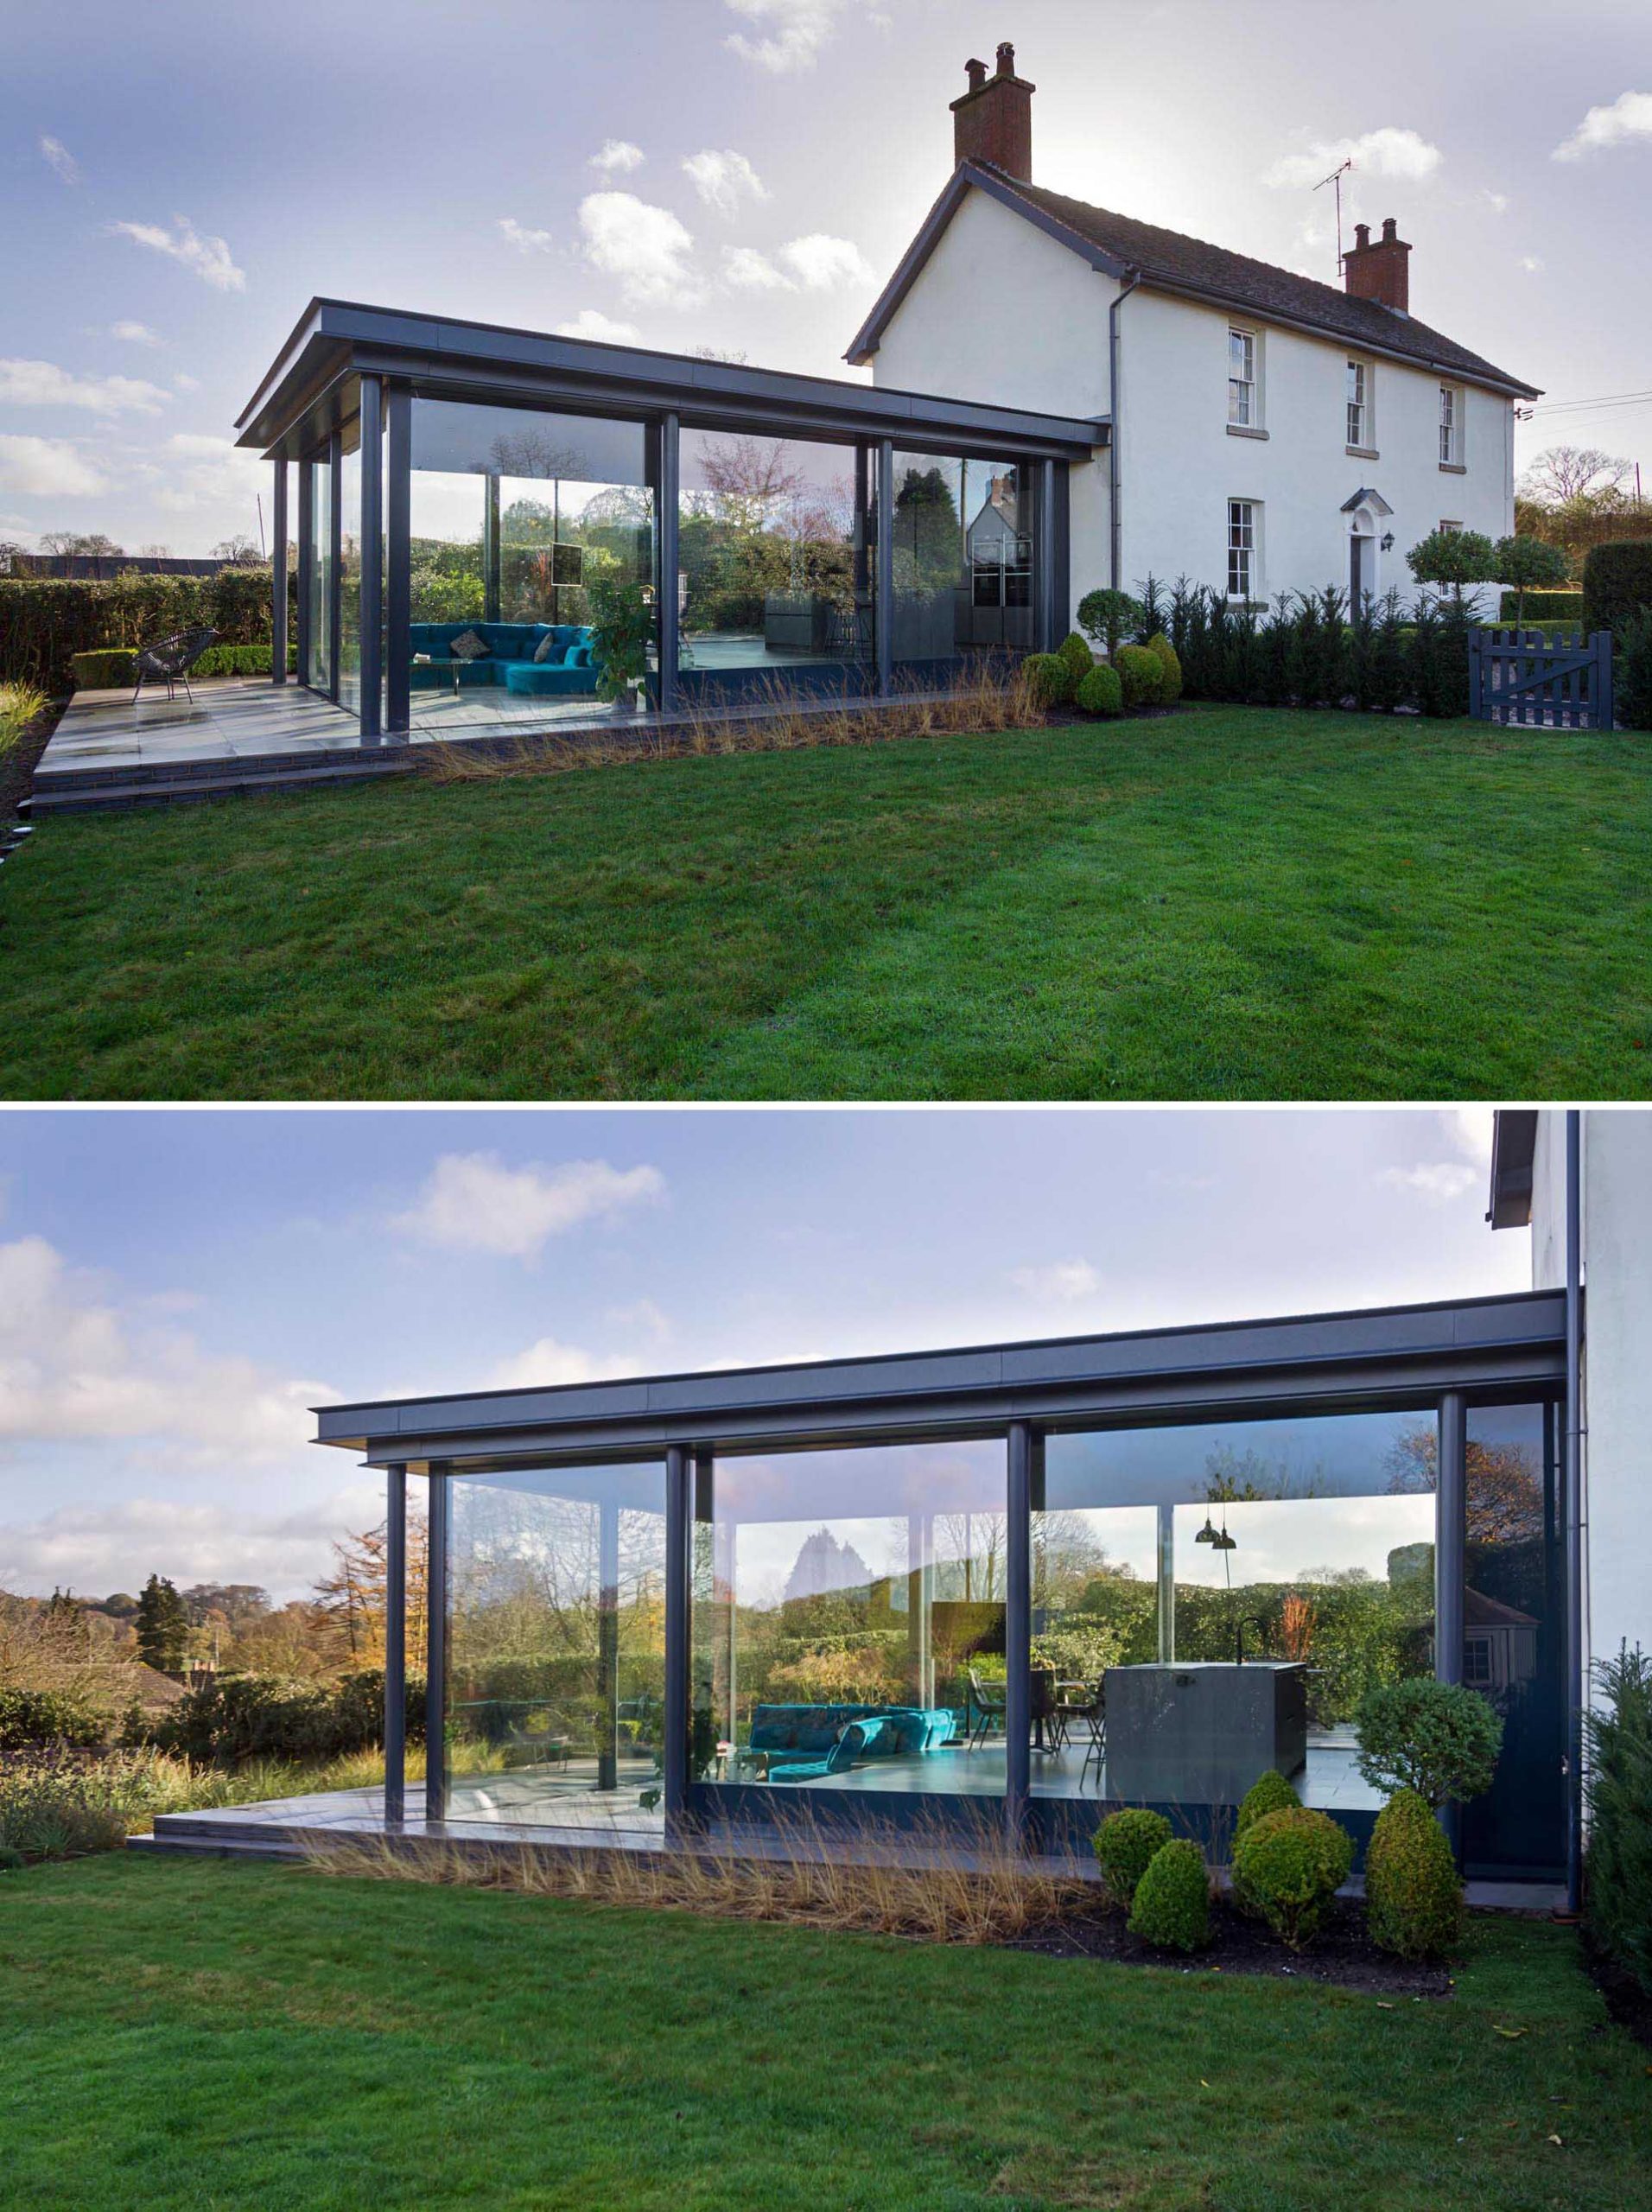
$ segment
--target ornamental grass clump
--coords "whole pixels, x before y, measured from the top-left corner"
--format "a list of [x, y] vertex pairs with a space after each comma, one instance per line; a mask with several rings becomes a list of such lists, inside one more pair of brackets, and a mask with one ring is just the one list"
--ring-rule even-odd
[[1415, 1790], [1433, 1808], [1478, 1796], [1490, 1786], [1502, 1745], [1503, 1720], [1486, 1700], [1472, 1689], [1420, 1677], [1375, 1688], [1363, 1700], [1357, 1716], [1358, 1770], [1363, 1778], [1388, 1795], [1402, 1789]]
[[1125, 707], [1132, 710], [1160, 702], [1166, 672], [1159, 657], [1148, 646], [1121, 645], [1114, 659], [1121, 682]]
[[1122, 687], [1117, 671], [1105, 664], [1096, 664], [1080, 679], [1074, 695], [1074, 702], [1083, 713], [1110, 718], [1122, 715], [1124, 704]]
[[1109, 1903], [1128, 1912], [1134, 1902], [1137, 1886], [1156, 1853], [1172, 1839], [1171, 1823], [1164, 1815], [1144, 1808], [1128, 1808], [1104, 1817], [1092, 1840]]
[[1199, 1847], [1189, 1839], [1168, 1840], [1155, 1853], [1137, 1885], [1128, 1924], [1129, 1932], [1158, 1947], [1190, 1952], [1204, 1948], [1210, 1940], [1210, 1888], [1208, 1873]]
[[1431, 1807], [1415, 1790], [1401, 1790], [1390, 1799], [1378, 1816], [1366, 1856], [1364, 1873], [1368, 1929], [1376, 1945], [1409, 1961], [1442, 1958], [1456, 1948], [1462, 1934], [1463, 1892], [1449, 1844]]
[[1270, 1813], [1299, 1807], [1301, 1802], [1297, 1792], [1287, 1778], [1277, 1770], [1270, 1770], [1264, 1772], [1246, 1793], [1238, 1808], [1236, 1833], [1242, 1833], [1257, 1820]]
[[1233, 1851], [1232, 1888], [1236, 1903], [1261, 1919], [1292, 1948], [1303, 1948], [1322, 1927], [1337, 1889], [1347, 1878], [1352, 1863], [1352, 1841], [1347, 1832], [1325, 1813], [1299, 1807], [1282, 1808], [1256, 1819], [1236, 1837]]

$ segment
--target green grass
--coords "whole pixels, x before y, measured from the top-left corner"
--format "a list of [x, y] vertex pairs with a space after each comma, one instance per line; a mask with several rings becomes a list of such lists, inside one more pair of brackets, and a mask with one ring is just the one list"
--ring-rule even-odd
[[6, 2021], [4, 2201], [44, 2212], [257, 2207], [260, 2212], [359, 2212], [362, 2205], [739, 2212], [1053, 2212], [1053, 2207], [1128, 2208], [1137, 2212], [1616, 2212], [1644, 2201], [1652, 2094], [1644, 2053], [1608, 2024], [1566, 1930], [1481, 1921], [1454, 1999], [1395, 2002], [1287, 1981], [1123, 1967], [392, 1883], [340, 1881], [292, 1869], [118, 1857], [0, 1877], [0, 2016]]
[[0, 885], [0, 1090], [13, 1097], [1421, 1097], [1646, 1096], [1652, 1050], [1652, 738], [1215, 708], [1123, 725], [702, 759], [445, 787], [429, 784], [48, 823]]

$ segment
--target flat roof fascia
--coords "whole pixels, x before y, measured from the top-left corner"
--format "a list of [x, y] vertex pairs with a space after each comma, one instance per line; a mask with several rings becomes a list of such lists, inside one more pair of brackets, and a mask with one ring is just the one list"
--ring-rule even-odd
[[1502, 1109], [1495, 1114], [1489, 1208], [1485, 1217], [1494, 1230], [1528, 1226], [1531, 1220], [1538, 1109]]
[[1055, 1427], [1085, 1420], [1166, 1419], [1177, 1414], [1311, 1401], [1328, 1406], [1424, 1401], [1452, 1386], [1499, 1393], [1556, 1385], [1563, 1378], [1564, 1301], [1557, 1292], [1450, 1304], [840, 1361], [318, 1408], [316, 1440], [383, 1459], [439, 1460], [496, 1454], [611, 1457], [676, 1442], [729, 1446], [782, 1440], [817, 1444], [899, 1432], [956, 1433], [1029, 1417]]
[[464, 387], [474, 396], [610, 404], [637, 412], [671, 410], [686, 418], [867, 436], [896, 436], [967, 445], [982, 440], [1055, 457], [1086, 458], [1108, 439], [1107, 418], [1074, 417], [821, 378], [318, 300], [238, 423], [238, 445], [292, 459], [292, 437], [317, 391], [340, 374], [363, 370]]

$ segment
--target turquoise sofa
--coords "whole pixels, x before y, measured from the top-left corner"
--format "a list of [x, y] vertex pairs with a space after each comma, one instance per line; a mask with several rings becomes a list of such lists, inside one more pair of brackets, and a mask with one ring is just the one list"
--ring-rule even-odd
[[[431, 655], [430, 664], [412, 663], [410, 684], [415, 690], [448, 689], [454, 682], [451, 647], [454, 638], [473, 631], [489, 647], [488, 654], [459, 664], [457, 673], [460, 688], [499, 684], [515, 696], [595, 696], [600, 670], [590, 630], [581, 625], [457, 621], [439, 623], [415, 622], [410, 625], [410, 652]], [[548, 634], [553, 641], [553, 654], [542, 663], [533, 658]]]
[[957, 1730], [952, 1709], [854, 1705], [759, 1705], [753, 1708], [746, 1751], [766, 1754], [770, 1782], [808, 1781], [847, 1770], [857, 1759], [930, 1753], [952, 1740]]

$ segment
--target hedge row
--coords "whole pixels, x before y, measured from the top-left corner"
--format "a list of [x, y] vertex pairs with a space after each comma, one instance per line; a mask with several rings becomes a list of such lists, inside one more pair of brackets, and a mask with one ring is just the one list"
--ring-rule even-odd
[[107, 580], [0, 578], [0, 682], [28, 682], [55, 693], [68, 689], [73, 654], [111, 647], [133, 647], [197, 626], [214, 628], [226, 645], [269, 645], [271, 636], [271, 570], [266, 567], [226, 567], [213, 576], [200, 577], [126, 574]]
[[1637, 614], [1652, 607], [1652, 539], [1610, 542], [1591, 549], [1584, 563], [1581, 616], [1586, 631], [1611, 630], [1621, 645], [1629, 626]]
[[[135, 654], [131, 648], [116, 647], [71, 655], [71, 678], [77, 689], [86, 690], [126, 686], [135, 682]], [[190, 677], [268, 676], [272, 669], [273, 643], [258, 645], [219, 645], [208, 649], [191, 668]], [[296, 672], [296, 648], [289, 644], [287, 658], [289, 675]]]
[[1522, 595], [1514, 590], [1504, 590], [1501, 595], [1498, 622], [1508, 626], [1518, 621], [1522, 626], [1544, 628], [1581, 622], [1584, 611], [1584, 598], [1580, 589], [1528, 590]]
[[[346, 1676], [329, 1688], [256, 1676], [217, 1675], [190, 1691], [152, 1731], [152, 1739], [162, 1749], [228, 1766], [252, 1758], [328, 1759], [378, 1748], [383, 1744], [383, 1671], [365, 1670]], [[409, 1742], [423, 1740], [423, 1682], [410, 1677], [407, 1684], [406, 1726]]]

